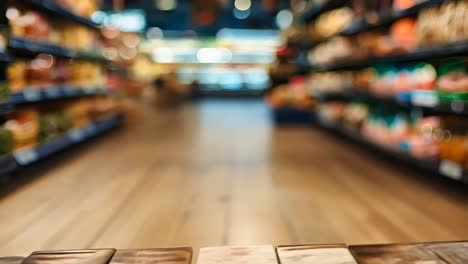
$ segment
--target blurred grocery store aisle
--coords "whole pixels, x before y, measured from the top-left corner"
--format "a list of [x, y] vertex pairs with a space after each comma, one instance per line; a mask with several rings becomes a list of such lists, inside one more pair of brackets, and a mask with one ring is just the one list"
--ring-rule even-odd
[[211, 101], [170, 110], [158, 111], [149, 106], [135, 105], [126, 127], [89, 145], [80, 155], [71, 153], [65, 162], [57, 162], [54, 167], [0, 200], [0, 222], [3, 231], [0, 235], [0, 251], [3, 255], [22, 254], [41, 249], [104, 247], [128, 248], [190, 245], [194, 247], [227, 244], [279, 244], [302, 243], [367, 243], [463, 239], [468, 236], [468, 197], [451, 189], [446, 185], [417, 177], [416, 172], [397, 167], [365, 151], [351, 150], [352, 145], [324, 132], [307, 127], [301, 128], [273, 127], [268, 116], [268, 110], [261, 102], [253, 101]]

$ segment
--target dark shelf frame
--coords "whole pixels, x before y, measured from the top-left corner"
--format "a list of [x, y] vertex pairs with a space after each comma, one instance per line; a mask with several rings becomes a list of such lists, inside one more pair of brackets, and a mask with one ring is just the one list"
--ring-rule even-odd
[[338, 34], [346, 36], [357, 34], [359, 33], [387, 27], [392, 24], [398, 20], [403, 18], [415, 16], [422, 10], [426, 8], [442, 4], [451, 0], [428, 0], [417, 4], [409, 8], [401, 10], [392, 10], [391, 12], [383, 13], [379, 15], [379, 19], [376, 23], [372, 24], [368, 23], [365, 19], [361, 18], [352, 23], [350, 27], [346, 29]]
[[16, 37], [12, 37], [9, 43], [9, 47], [14, 55], [22, 56], [27, 55], [33, 55], [43, 53], [61, 57], [76, 59], [109, 62], [104, 56], [90, 52], [72, 49], [57, 45], [48, 43], [31, 40], [26, 38]]
[[[400, 99], [398, 95], [392, 96], [380, 96], [369, 93], [370, 92], [359, 91], [355, 89], [345, 89], [344, 92], [317, 95], [317, 98], [322, 101], [351, 101], [355, 100], [357, 101], [372, 102], [384, 105], [388, 105], [396, 108], [400, 108], [403, 110], [420, 109], [429, 114], [436, 115], [468, 116], [468, 102], [461, 101], [441, 101], [437, 105], [433, 106], [416, 105], [411, 102], [412, 101]], [[456, 106], [452, 105], [452, 102], [456, 102]]]
[[350, 0], [326, 0], [326, 1], [320, 4], [314, 5], [309, 7], [309, 8], [299, 15], [299, 21], [304, 22], [309, 22], [314, 20], [320, 15], [326, 12], [340, 7], [347, 3]]
[[0, 114], [8, 113], [14, 111], [15, 106], [25, 104], [38, 103], [56, 100], [62, 100], [80, 97], [89, 96], [105, 95], [110, 93], [106, 89], [100, 88], [75, 88], [65, 85], [61, 86], [52, 86], [42, 89], [27, 89], [22, 92], [10, 94], [8, 99], [0, 103]]
[[395, 63], [402, 63], [423, 61], [439, 59], [443, 59], [451, 57], [464, 56], [468, 55], [468, 40], [465, 40], [456, 42], [438, 46], [420, 48], [408, 53], [397, 54], [380, 57], [375, 57], [358, 60], [350, 60], [346, 62], [334, 63], [323, 65], [310, 65], [309, 68], [316, 72], [339, 71], [344, 70], [356, 70], [380, 64]]

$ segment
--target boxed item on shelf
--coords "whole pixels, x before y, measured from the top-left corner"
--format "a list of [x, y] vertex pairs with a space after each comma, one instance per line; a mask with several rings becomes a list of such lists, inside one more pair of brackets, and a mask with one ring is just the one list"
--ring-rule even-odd
[[4, 125], [5, 129], [9, 130], [13, 135], [13, 151], [17, 151], [24, 148], [34, 147], [38, 143], [39, 139], [39, 133], [40, 129], [39, 122], [39, 114], [36, 110], [32, 109], [22, 109], [24, 110], [14, 112], [7, 117], [7, 120]]

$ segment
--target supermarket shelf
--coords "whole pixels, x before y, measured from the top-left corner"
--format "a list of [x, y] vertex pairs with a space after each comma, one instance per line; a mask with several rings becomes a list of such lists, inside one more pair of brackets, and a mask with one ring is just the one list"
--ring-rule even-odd
[[90, 139], [105, 132], [117, 127], [122, 123], [122, 115], [114, 115], [114, 116], [98, 121], [82, 129], [73, 129], [64, 135], [41, 144], [35, 148], [26, 149], [16, 152], [13, 156], [18, 168], [23, 166], [27, 166], [45, 159], [58, 152]]
[[100, 88], [74, 88], [67, 86], [54, 86], [39, 90], [35, 89], [25, 89], [25, 91], [18, 93], [11, 94], [10, 97], [9, 102], [13, 104], [21, 104], [35, 102], [54, 100], [59, 100], [64, 99], [84, 96], [101, 95], [107, 94], [107, 90]]
[[105, 57], [99, 54], [91, 52], [70, 49], [65, 47], [60, 46], [48, 43], [40, 42], [19, 37], [12, 37], [10, 41], [9, 46], [12, 50], [14, 54], [21, 53], [19, 54], [24, 54], [24, 53], [33, 55], [35, 54], [44, 53], [49, 54], [60, 57], [72, 58], [77, 59], [87, 60], [108, 61]]
[[4, 175], [9, 173], [17, 169], [17, 164], [15, 161], [15, 160], [12, 155], [3, 155], [5, 156], [0, 156], [0, 175]]
[[468, 41], [466, 40], [439, 46], [423, 48], [407, 53], [390, 55], [381, 57], [367, 58], [362, 60], [352, 61], [352, 60], [345, 62], [326, 65], [314, 65], [310, 66], [310, 69], [317, 72], [335, 71], [344, 70], [351, 70], [360, 69], [372, 66], [372, 65], [388, 63], [395, 63], [414, 62], [434, 59], [438, 59], [459, 56], [464, 56], [468, 55]]
[[0, 52], [0, 62], [9, 62], [11, 61], [11, 57], [9, 53], [5, 51], [1, 51], [3, 52]]
[[14, 104], [13, 104], [9, 101], [4, 101], [0, 102], [0, 114], [12, 112], [14, 109]]
[[449, 102], [439, 101], [436, 94], [430, 91], [416, 91], [412, 93], [404, 93], [394, 96], [379, 96], [366, 92], [348, 89], [345, 92], [328, 94], [322, 94], [315, 96], [322, 101], [353, 101], [351, 100], [370, 102], [374, 102], [378, 104], [393, 106], [398, 108], [409, 109], [419, 108], [427, 113], [437, 115], [455, 115], [468, 116], [468, 102], [455, 100]]
[[108, 91], [102, 88], [73, 88], [69, 86], [53, 86], [43, 89], [25, 89], [25, 91], [18, 93], [14, 93], [10, 95], [9, 99], [0, 103], [0, 114], [4, 113], [8, 113], [14, 111], [16, 105], [31, 103], [35, 103], [54, 100], [60, 100], [79, 97], [88, 96], [103, 95], [108, 94]]
[[389, 13], [385, 13], [380, 14], [379, 20], [372, 24], [368, 22], [365, 18], [361, 18], [355, 19], [349, 27], [328, 37], [316, 40], [312, 42], [308, 43], [307, 47], [311, 48], [320, 44], [326, 42], [332, 38], [338, 36], [349, 36], [364, 32], [387, 27], [392, 24], [396, 21], [403, 18], [407, 17], [411, 17], [416, 15], [422, 10], [429, 7], [443, 4], [445, 2], [451, 0], [429, 0], [417, 4], [407, 9], [401, 10], [393, 10]]
[[29, 6], [34, 7], [40, 10], [48, 13], [55, 16], [60, 17], [69, 21], [71, 21], [97, 29], [99, 29], [100, 25], [94, 22], [87, 18], [78, 15], [58, 5], [51, 1], [47, 0], [19, 0]]
[[317, 18], [317, 17], [325, 12], [332, 10], [341, 6], [345, 4], [349, 0], [327, 0], [323, 2], [324, 3], [314, 5], [310, 7], [305, 11], [301, 14], [299, 16], [300, 21], [305, 22], [309, 22]]
[[317, 118], [317, 125], [322, 128], [341, 136], [373, 151], [375, 151], [397, 161], [423, 170], [432, 173], [446, 177], [468, 184], [468, 171], [462, 166], [449, 161], [443, 161], [424, 159], [417, 158], [406, 152], [382, 146], [375, 143], [364, 138], [356, 132], [350, 131], [339, 125], [324, 121]]
[[345, 35], [343, 36], [351, 35], [372, 30], [379, 28], [383, 28], [388, 26], [398, 20], [402, 18], [415, 16], [422, 10], [429, 7], [443, 4], [447, 0], [427, 0], [411, 7], [407, 9], [401, 10], [393, 10], [390, 12], [381, 14], [379, 20], [372, 24], [369, 23], [363, 19], [359, 19], [352, 23], [350, 27], [340, 33], [340, 35]]
[[292, 107], [281, 107], [279, 108], [273, 108], [271, 113], [274, 121], [277, 124], [310, 124], [314, 117], [313, 112], [304, 110], [302, 110]]

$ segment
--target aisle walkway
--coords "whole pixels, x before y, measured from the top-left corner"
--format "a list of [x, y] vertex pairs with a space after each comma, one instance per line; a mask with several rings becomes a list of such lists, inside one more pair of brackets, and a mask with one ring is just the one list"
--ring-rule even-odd
[[267, 109], [261, 103], [253, 101], [241, 102], [217, 101], [160, 113], [147, 106], [138, 106], [125, 128], [69, 154], [59, 162], [55, 159], [49, 162], [51, 168], [0, 200], [0, 255], [24, 254], [41, 249], [104, 247], [128, 248], [191, 245], [195, 247], [210, 245], [235, 244], [277, 244], [345, 242], [349, 244], [464, 239], [468, 238], [468, 195], [456, 193], [438, 181], [429, 181], [404, 168], [393, 168], [389, 162], [362, 150], [350, 149], [354, 146], [314, 128], [274, 128], [269, 121]]

